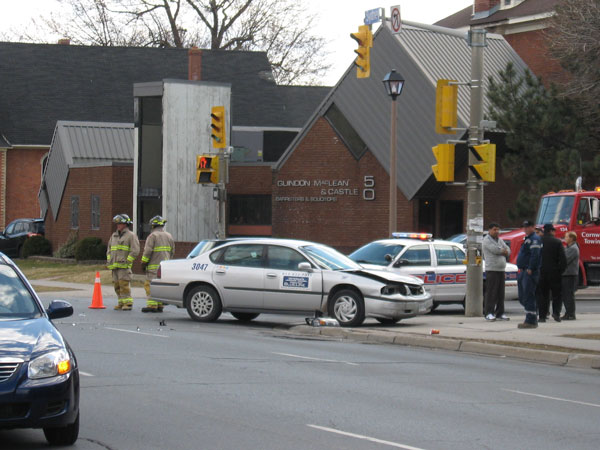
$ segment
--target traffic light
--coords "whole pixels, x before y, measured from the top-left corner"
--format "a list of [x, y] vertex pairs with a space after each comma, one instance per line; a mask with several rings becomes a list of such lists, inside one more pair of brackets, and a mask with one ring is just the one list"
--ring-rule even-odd
[[438, 182], [450, 182], [454, 181], [455, 153], [455, 148], [454, 144], [440, 144], [431, 148], [436, 158], [438, 164], [432, 166], [433, 173]]
[[470, 167], [477, 178], [483, 181], [495, 182], [496, 156], [496, 145], [488, 143], [475, 146], [472, 147], [473, 154], [479, 162]]
[[357, 67], [357, 78], [368, 78], [370, 75], [370, 49], [372, 46], [373, 40], [372, 33], [368, 25], [361, 25], [358, 32], [349, 34], [351, 37], [358, 42], [359, 48], [353, 51], [358, 55], [354, 62]]
[[204, 184], [208, 183], [219, 184], [219, 159], [218, 155], [206, 155], [198, 155], [196, 161], [196, 183]]
[[458, 86], [448, 84], [451, 82], [455, 82], [455, 80], [449, 80], [442, 79], [437, 80], [436, 93], [436, 116], [435, 131], [439, 134], [453, 134], [457, 133], [451, 129], [457, 127], [457, 106]]
[[225, 115], [225, 106], [216, 106], [211, 108], [211, 136], [213, 143], [214, 148], [226, 148], [226, 138]]

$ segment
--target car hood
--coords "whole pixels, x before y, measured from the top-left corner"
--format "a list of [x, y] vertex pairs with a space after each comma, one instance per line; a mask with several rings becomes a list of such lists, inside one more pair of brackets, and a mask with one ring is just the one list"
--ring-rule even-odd
[[386, 270], [378, 269], [371, 267], [367, 267], [367, 265], [363, 265], [364, 268], [361, 270], [356, 270], [351, 273], [353, 273], [360, 276], [364, 276], [372, 279], [376, 279], [384, 283], [389, 282], [393, 282], [406, 283], [416, 285], [423, 285], [423, 281], [415, 276], [394, 273]]
[[57, 349], [65, 348], [64, 340], [56, 328], [45, 317], [43, 318], [20, 320], [0, 320], [0, 358], [5, 357], [11, 357], [20, 358], [26, 361], [36, 357], [40, 354]]

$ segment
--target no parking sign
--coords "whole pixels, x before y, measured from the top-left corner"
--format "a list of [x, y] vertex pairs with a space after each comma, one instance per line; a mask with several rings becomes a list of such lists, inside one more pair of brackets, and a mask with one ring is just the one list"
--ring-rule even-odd
[[401, 30], [401, 22], [400, 5], [396, 5], [398, 6], [391, 6], [390, 10], [391, 14], [390, 13], [391, 28], [393, 33], [396, 34], [400, 32]]

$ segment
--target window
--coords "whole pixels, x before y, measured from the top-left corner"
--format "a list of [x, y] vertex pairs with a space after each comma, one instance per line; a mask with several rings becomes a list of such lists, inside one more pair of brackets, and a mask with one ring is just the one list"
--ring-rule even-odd
[[229, 197], [229, 225], [271, 225], [271, 195], [233, 195]]
[[263, 245], [231, 245], [233, 246], [226, 247], [223, 252], [222, 261], [224, 265], [251, 267], [263, 267]]
[[454, 250], [454, 246], [448, 245], [436, 245], [435, 249], [437, 261], [438, 266], [443, 265], [451, 265], [462, 264], [462, 260], [458, 261], [457, 256]]
[[592, 222], [590, 203], [590, 198], [580, 198], [578, 207], [577, 216], [577, 225], [583, 225]]
[[330, 108], [326, 112], [324, 117], [325, 117], [340, 137], [356, 159], [360, 159], [367, 149], [367, 146], [346, 118], [335, 104], [332, 104]]
[[263, 161], [268, 162], [277, 162], [281, 156], [293, 140], [297, 134], [297, 132], [281, 131], [264, 131], [263, 146]]
[[431, 266], [431, 257], [430, 252], [429, 245], [418, 245], [409, 248], [404, 254], [402, 254], [400, 259], [406, 261], [405, 265], [410, 266]]
[[100, 229], [100, 196], [92, 194], [91, 199], [91, 226], [92, 230], [96, 230]]
[[277, 246], [268, 246], [268, 252], [267, 267], [273, 269], [281, 270], [298, 271], [298, 264], [302, 262], [308, 262], [301, 254], [294, 250], [289, 248]]
[[74, 229], [79, 228], [79, 196], [72, 196], [71, 199], [71, 228]]

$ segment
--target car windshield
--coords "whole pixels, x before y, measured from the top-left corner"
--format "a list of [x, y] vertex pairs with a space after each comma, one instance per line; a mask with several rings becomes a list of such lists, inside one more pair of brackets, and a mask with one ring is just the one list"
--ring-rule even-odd
[[329, 247], [318, 245], [309, 245], [301, 247], [301, 250], [307, 254], [320, 268], [331, 270], [356, 270], [360, 269], [360, 266], [346, 256]]
[[545, 224], [549, 223], [556, 224], [568, 224], [571, 218], [575, 197], [573, 196], [553, 196], [542, 198], [536, 221], [537, 224]]
[[7, 319], [26, 319], [40, 317], [41, 313], [37, 303], [20, 278], [12, 267], [5, 265], [0, 265], [0, 320]]
[[360, 263], [371, 264], [385, 266], [390, 264], [391, 260], [385, 258], [386, 255], [390, 254], [393, 260], [400, 253], [405, 246], [399, 243], [381, 242], [372, 242], [360, 248], [348, 256], [354, 261]]

